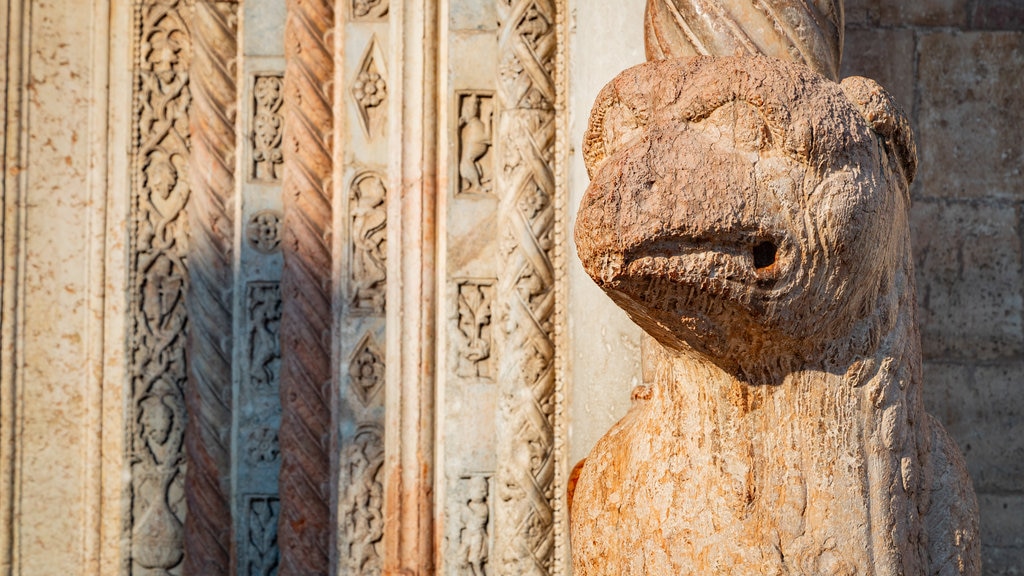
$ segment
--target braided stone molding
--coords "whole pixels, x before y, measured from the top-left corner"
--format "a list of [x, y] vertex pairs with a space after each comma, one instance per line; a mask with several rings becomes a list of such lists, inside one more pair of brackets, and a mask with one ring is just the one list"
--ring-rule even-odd
[[739, 1], [707, 0], [648, 0], [645, 22], [645, 36], [648, 60], [700, 55], [725, 56], [763, 54], [804, 64], [831, 79], [838, 80], [843, 40], [843, 13], [842, 0], [743, 0]]
[[282, 465], [280, 476], [281, 509], [278, 535], [281, 557], [280, 576], [328, 574], [331, 525], [329, 451], [331, 419], [330, 401], [331, 389], [332, 263], [330, 239], [332, 216], [331, 182], [333, 121], [331, 87], [334, 71], [331, 37], [335, 19], [333, 0], [288, 0], [285, 33], [286, 71], [285, 75], [283, 204], [284, 212], [282, 247], [284, 266], [282, 280], [283, 309], [280, 329], [282, 362], [280, 379], [282, 411], [280, 438]]
[[555, 227], [555, 185], [556, 89], [554, 74], [557, 43], [555, 0], [498, 0], [500, 72], [498, 92], [498, 120], [496, 188], [501, 198], [499, 210], [502, 260], [497, 295], [504, 333], [500, 335], [499, 372], [501, 403], [499, 422], [499, 467], [496, 473], [497, 496], [495, 507], [497, 574], [505, 575], [554, 573], [555, 535], [555, 407], [555, 346], [553, 330], [556, 291], [553, 258]]
[[185, 394], [188, 416], [185, 438], [187, 465], [185, 488], [188, 511], [185, 524], [185, 554], [183, 574], [209, 576], [232, 574], [232, 521], [230, 501], [232, 400], [233, 254], [235, 171], [236, 72], [238, 19], [236, 2], [197, 2], [193, 10], [193, 103], [190, 116], [192, 154], [190, 164], [192, 192], [187, 209], [190, 236], [189, 257], [190, 288], [186, 300], [190, 326], [187, 345], [189, 376]]
[[187, 237], [184, 212], [190, 194], [187, 173], [189, 158], [189, 70], [191, 63], [190, 13], [186, 0], [146, 0], [135, 5], [134, 24], [135, 69], [129, 250], [129, 281], [131, 301], [128, 313], [130, 396], [127, 419], [130, 516], [125, 526], [128, 550], [122, 572], [132, 574], [171, 573], [181, 568], [185, 504], [182, 498], [185, 462], [182, 450], [185, 418], [184, 391], [186, 378], [185, 337], [188, 321], [183, 299], [189, 285], [186, 267]]

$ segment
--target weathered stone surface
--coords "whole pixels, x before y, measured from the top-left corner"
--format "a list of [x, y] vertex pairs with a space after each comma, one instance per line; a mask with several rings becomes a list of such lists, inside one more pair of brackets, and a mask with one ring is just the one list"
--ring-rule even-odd
[[983, 562], [986, 576], [1015, 576], [1024, 573], [1024, 567], [1019, 560], [1024, 553], [1024, 535], [1019, 528], [1020, 519], [1024, 514], [1024, 497], [1017, 495], [998, 496], [994, 495], [979, 495], [979, 506], [981, 514], [981, 530], [983, 545]]
[[761, 57], [663, 61], [631, 68], [606, 87], [596, 103], [583, 150], [593, 180], [577, 217], [576, 243], [586, 271], [659, 345], [650, 348], [655, 377], [649, 400], [638, 403], [590, 454], [577, 485], [572, 513], [575, 574], [821, 574], [980, 574], [977, 506], [961, 456], [940, 425], [924, 413], [908, 220], [910, 183], [917, 165], [909, 122], [880, 86], [863, 78], [847, 79], [841, 87], [799, 66]]
[[912, 2], [889, 0], [879, 0], [880, 22], [883, 26], [902, 25], [933, 26], [962, 26], [966, 24], [967, 8], [967, 0], [917, 0]]
[[[850, 33], [850, 27], [856, 27], [877, 24], [880, 16], [879, 0], [846, 0], [844, 3], [844, 14], [846, 22], [848, 26], [846, 34]], [[844, 51], [844, 60], [849, 54], [845, 49]]]
[[1008, 400], [1017, 395], [1024, 380], [1024, 366], [1016, 362], [1004, 365], [973, 368], [954, 364], [925, 363], [925, 402], [956, 440], [963, 451], [977, 491], [1004, 494], [1024, 491], [1024, 411], [1018, 403]]
[[979, 29], [1006, 30], [1019, 30], [1024, 29], [1024, 5], [1018, 0], [978, 0], [971, 14], [971, 27]]
[[1017, 355], [1024, 349], [1022, 342], [1022, 301], [1019, 288], [1023, 283], [1017, 209], [1007, 206], [918, 202], [911, 213], [911, 227], [915, 234], [914, 250], [919, 288], [918, 299], [924, 357], [935, 359], [991, 360]]
[[940, 32], [922, 35], [918, 51], [920, 55], [918, 74], [920, 100], [919, 113], [922, 169], [919, 194], [926, 197], [995, 198], [1024, 199], [1024, 181], [1021, 177], [1021, 167], [1024, 163], [1024, 142], [1015, 131], [1006, 128], [1024, 123], [1024, 52], [1024, 32], [983, 33], [954, 33]]

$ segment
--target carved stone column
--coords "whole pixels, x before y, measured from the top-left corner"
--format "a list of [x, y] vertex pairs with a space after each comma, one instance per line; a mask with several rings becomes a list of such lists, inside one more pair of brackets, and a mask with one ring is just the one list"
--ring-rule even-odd
[[282, 464], [280, 475], [281, 508], [278, 535], [281, 557], [280, 574], [305, 576], [329, 573], [331, 532], [330, 461], [332, 362], [332, 253], [331, 249], [333, 144], [334, 122], [331, 87], [334, 71], [334, 48], [331, 40], [335, 24], [334, 2], [329, 0], [289, 0], [285, 35], [284, 126], [283, 219], [282, 246], [283, 254], [281, 340], [281, 393], [282, 413], [280, 437]]
[[556, 114], [555, 109], [556, 3], [552, 0], [497, 1], [501, 29], [499, 39], [498, 123], [495, 141], [497, 153], [496, 190], [500, 197], [499, 216], [500, 260], [497, 292], [500, 332], [498, 375], [500, 398], [498, 437], [499, 461], [496, 476], [495, 531], [495, 572], [503, 575], [548, 574], [555, 572], [555, 501], [561, 497], [555, 482], [555, 363], [554, 320], [556, 291], [554, 267], [556, 178], [555, 173]]
[[210, 576], [234, 574], [231, 502], [231, 462], [233, 319], [233, 267], [235, 192], [236, 77], [238, 6], [233, 2], [196, 2], [193, 12], [193, 103], [190, 115], [192, 154], [189, 164], [192, 188], [188, 206], [190, 287], [186, 301], [190, 325], [188, 344], [189, 375], [185, 393], [188, 416], [185, 440], [187, 467], [185, 491], [187, 506], [183, 574]]
[[719, 0], [648, 0], [645, 22], [645, 42], [649, 60], [698, 55], [722, 56], [763, 54], [803, 64], [831, 79], [838, 80], [844, 33], [842, 0], [742, 0], [736, 3]]

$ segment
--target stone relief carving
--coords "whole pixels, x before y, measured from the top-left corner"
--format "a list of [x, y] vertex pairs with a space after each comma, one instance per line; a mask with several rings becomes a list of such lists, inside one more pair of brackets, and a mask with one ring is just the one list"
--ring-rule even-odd
[[278, 431], [273, 428], [262, 427], [252, 431], [248, 434], [245, 442], [246, 448], [246, 456], [249, 463], [253, 465], [274, 464], [278, 462], [280, 455], [280, 448], [279, 444]]
[[[286, 66], [284, 80], [284, 147], [292, 152], [285, 156], [282, 177], [283, 206], [282, 247], [283, 266], [281, 284], [282, 299], [280, 396], [282, 409], [280, 430], [281, 466], [279, 478], [281, 517], [278, 536], [281, 551], [280, 572], [282, 576], [326, 574], [330, 571], [331, 522], [331, 423], [333, 295], [336, 284], [332, 278], [333, 162], [334, 117], [333, 108], [335, 5], [334, 0], [288, 0], [284, 42]], [[302, 94], [302, 106], [291, 105], [290, 95]]]
[[385, 308], [386, 271], [386, 189], [382, 176], [372, 172], [364, 172], [355, 177], [351, 186], [349, 215], [351, 241], [350, 250], [351, 258], [349, 284], [351, 309], [355, 312], [383, 315]]
[[748, 0], [734, 1], [712, 0], [648, 0], [645, 16], [645, 37], [648, 59], [652, 60], [699, 55], [712, 55], [763, 54], [803, 64], [834, 80], [838, 80], [843, 34], [843, 12], [841, 0]]
[[278, 252], [280, 245], [280, 232], [282, 217], [281, 213], [275, 210], [264, 210], [253, 214], [250, 218], [246, 228], [246, 239], [250, 247], [262, 254], [272, 254]]
[[458, 312], [458, 327], [461, 338], [458, 348], [458, 376], [486, 379], [493, 379], [492, 326], [492, 309], [496, 280], [463, 280], [458, 282], [457, 306]]
[[479, 193], [484, 194], [492, 192], [494, 173], [494, 163], [492, 151], [492, 139], [494, 119], [494, 101], [492, 93], [464, 92], [457, 94], [458, 116], [458, 155], [459, 193]]
[[459, 534], [455, 560], [461, 576], [486, 576], [490, 545], [489, 536], [490, 513], [489, 492], [489, 477], [485, 475], [475, 475], [461, 479], [466, 491], [462, 507], [458, 512]]
[[349, 365], [350, 389], [364, 406], [369, 406], [383, 386], [385, 365], [383, 359], [383, 355], [372, 334], [367, 334], [356, 348]]
[[655, 377], [649, 394], [593, 449], [579, 477], [572, 510], [573, 574], [705, 574], [725, 565], [736, 574], [980, 574], [977, 505], [961, 454], [938, 422], [924, 412], [908, 210], [917, 157], [909, 120], [880, 85], [860, 77], [833, 82], [798, 64], [761, 56], [663, 60], [628, 69], [600, 93], [583, 146], [591, 183], [581, 206], [575, 235], [587, 274], [657, 342], [649, 348]]
[[500, 196], [499, 215], [502, 254], [496, 296], [500, 340], [497, 379], [501, 384], [501, 406], [498, 424], [500, 464], [496, 472], [495, 531], [495, 571], [500, 575], [551, 574], [555, 569], [555, 552], [562, 536], [556, 523], [556, 502], [565, 490], [556, 483], [555, 436], [557, 403], [554, 358], [555, 268], [554, 259], [555, 206], [556, 85], [554, 75], [557, 44], [555, 2], [515, 1], [497, 3], [501, 25], [499, 39], [498, 128], [495, 141], [497, 163], [496, 186]]
[[358, 21], [376, 21], [384, 19], [388, 15], [389, 5], [389, 0], [352, 0], [352, 10], [353, 20]]
[[360, 66], [352, 83], [351, 91], [358, 113], [357, 115], [364, 130], [368, 137], [375, 138], [383, 134], [386, 111], [385, 103], [387, 98], [388, 92], [382, 52], [375, 37], [367, 47]]
[[343, 520], [342, 548], [344, 552], [341, 562], [346, 574], [362, 576], [378, 576], [382, 573], [383, 505], [383, 483], [382, 470], [384, 458], [384, 448], [382, 431], [374, 425], [364, 425], [359, 428], [354, 437], [346, 446], [343, 453], [343, 478], [345, 487], [340, 514]]
[[280, 347], [280, 326], [282, 305], [280, 284], [276, 282], [253, 282], [248, 285], [247, 296], [248, 329], [247, 370], [250, 389], [255, 392], [276, 394], [278, 390], [281, 358]]
[[128, 526], [131, 552], [127, 570], [134, 574], [176, 570], [181, 565], [185, 511], [183, 450], [185, 421], [184, 394], [186, 375], [185, 346], [186, 313], [183, 299], [189, 283], [186, 268], [187, 226], [184, 210], [190, 193], [188, 181], [190, 91], [187, 82], [192, 57], [185, 2], [139, 3], [135, 8], [136, 83], [134, 89], [130, 253], [129, 268], [132, 299], [129, 311], [131, 400], [128, 422], [131, 518]]
[[280, 505], [278, 497], [273, 496], [246, 496], [247, 529], [246, 548], [243, 552], [243, 557], [240, 563], [243, 568], [245, 576], [276, 576], [278, 572], [279, 558], [279, 549], [277, 543], [278, 522]]
[[280, 112], [283, 102], [283, 82], [281, 77], [276, 75], [262, 75], [255, 78], [253, 90], [254, 112], [251, 136], [252, 148], [252, 163], [250, 177], [262, 181], [275, 182], [280, 179], [280, 172], [283, 162], [282, 146], [283, 126], [283, 118]]

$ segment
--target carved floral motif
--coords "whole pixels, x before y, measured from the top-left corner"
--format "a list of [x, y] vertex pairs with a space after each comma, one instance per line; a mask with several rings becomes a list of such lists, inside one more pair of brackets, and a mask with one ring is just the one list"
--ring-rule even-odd
[[248, 496], [245, 509], [247, 516], [247, 537], [245, 541], [246, 549], [243, 553], [244, 557], [240, 563], [244, 568], [242, 573], [246, 576], [277, 576], [279, 561], [279, 549], [277, 543], [277, 529], [280, 506], [279, 499], [273, 496]]
[[386, 116], [386, 102], [388, 91], [382, 53], [374, 37], [367, 47], [356, 75], [352, 82], [351, 93], [358, 112], [357, 116], [365, 132], [371, 139], [382, 135], [384, 123]]
[[350, 389], [364, 406], [368, 406], [384, 385], [385, 367], [381, 351], [372, 335], [368, 333], [356, 348], [353, 356], [349, 364]]
[[263, 254], [272, 254], [278, 252], [280, 245], [280, 232], [282, 217], [281, 213], [275, 210], [264, 210], [251, 215], [246, 227], [246, 240], [253, 249]]
[[352, 8], [353, 20], [358, 21], [372, 21], [384, 19], [388, 14], [389, 6], [389, 0], [352, 0]]
[[457, 372], [459, 376], [489, 379], [493, 379], [492, 320], [492, 309], [495, 287], [495, 280], [481, 281], [465, 280], [458, 283], [458, 327], [461, 338], [458, 348], [459, 359]]
[[283, 85], [281, 76], [257, 76], [254, 83], [253, 93], [254, 101], [254, 113], [251, 137], [253, 149], [252, 158], [251, 177], [257, 180], [274, 182], [280, 180], [280, 172], [283, 162], [282, 146], [283, 126], [283, 118], [280, 113], [283, 102], [282, 90]]

